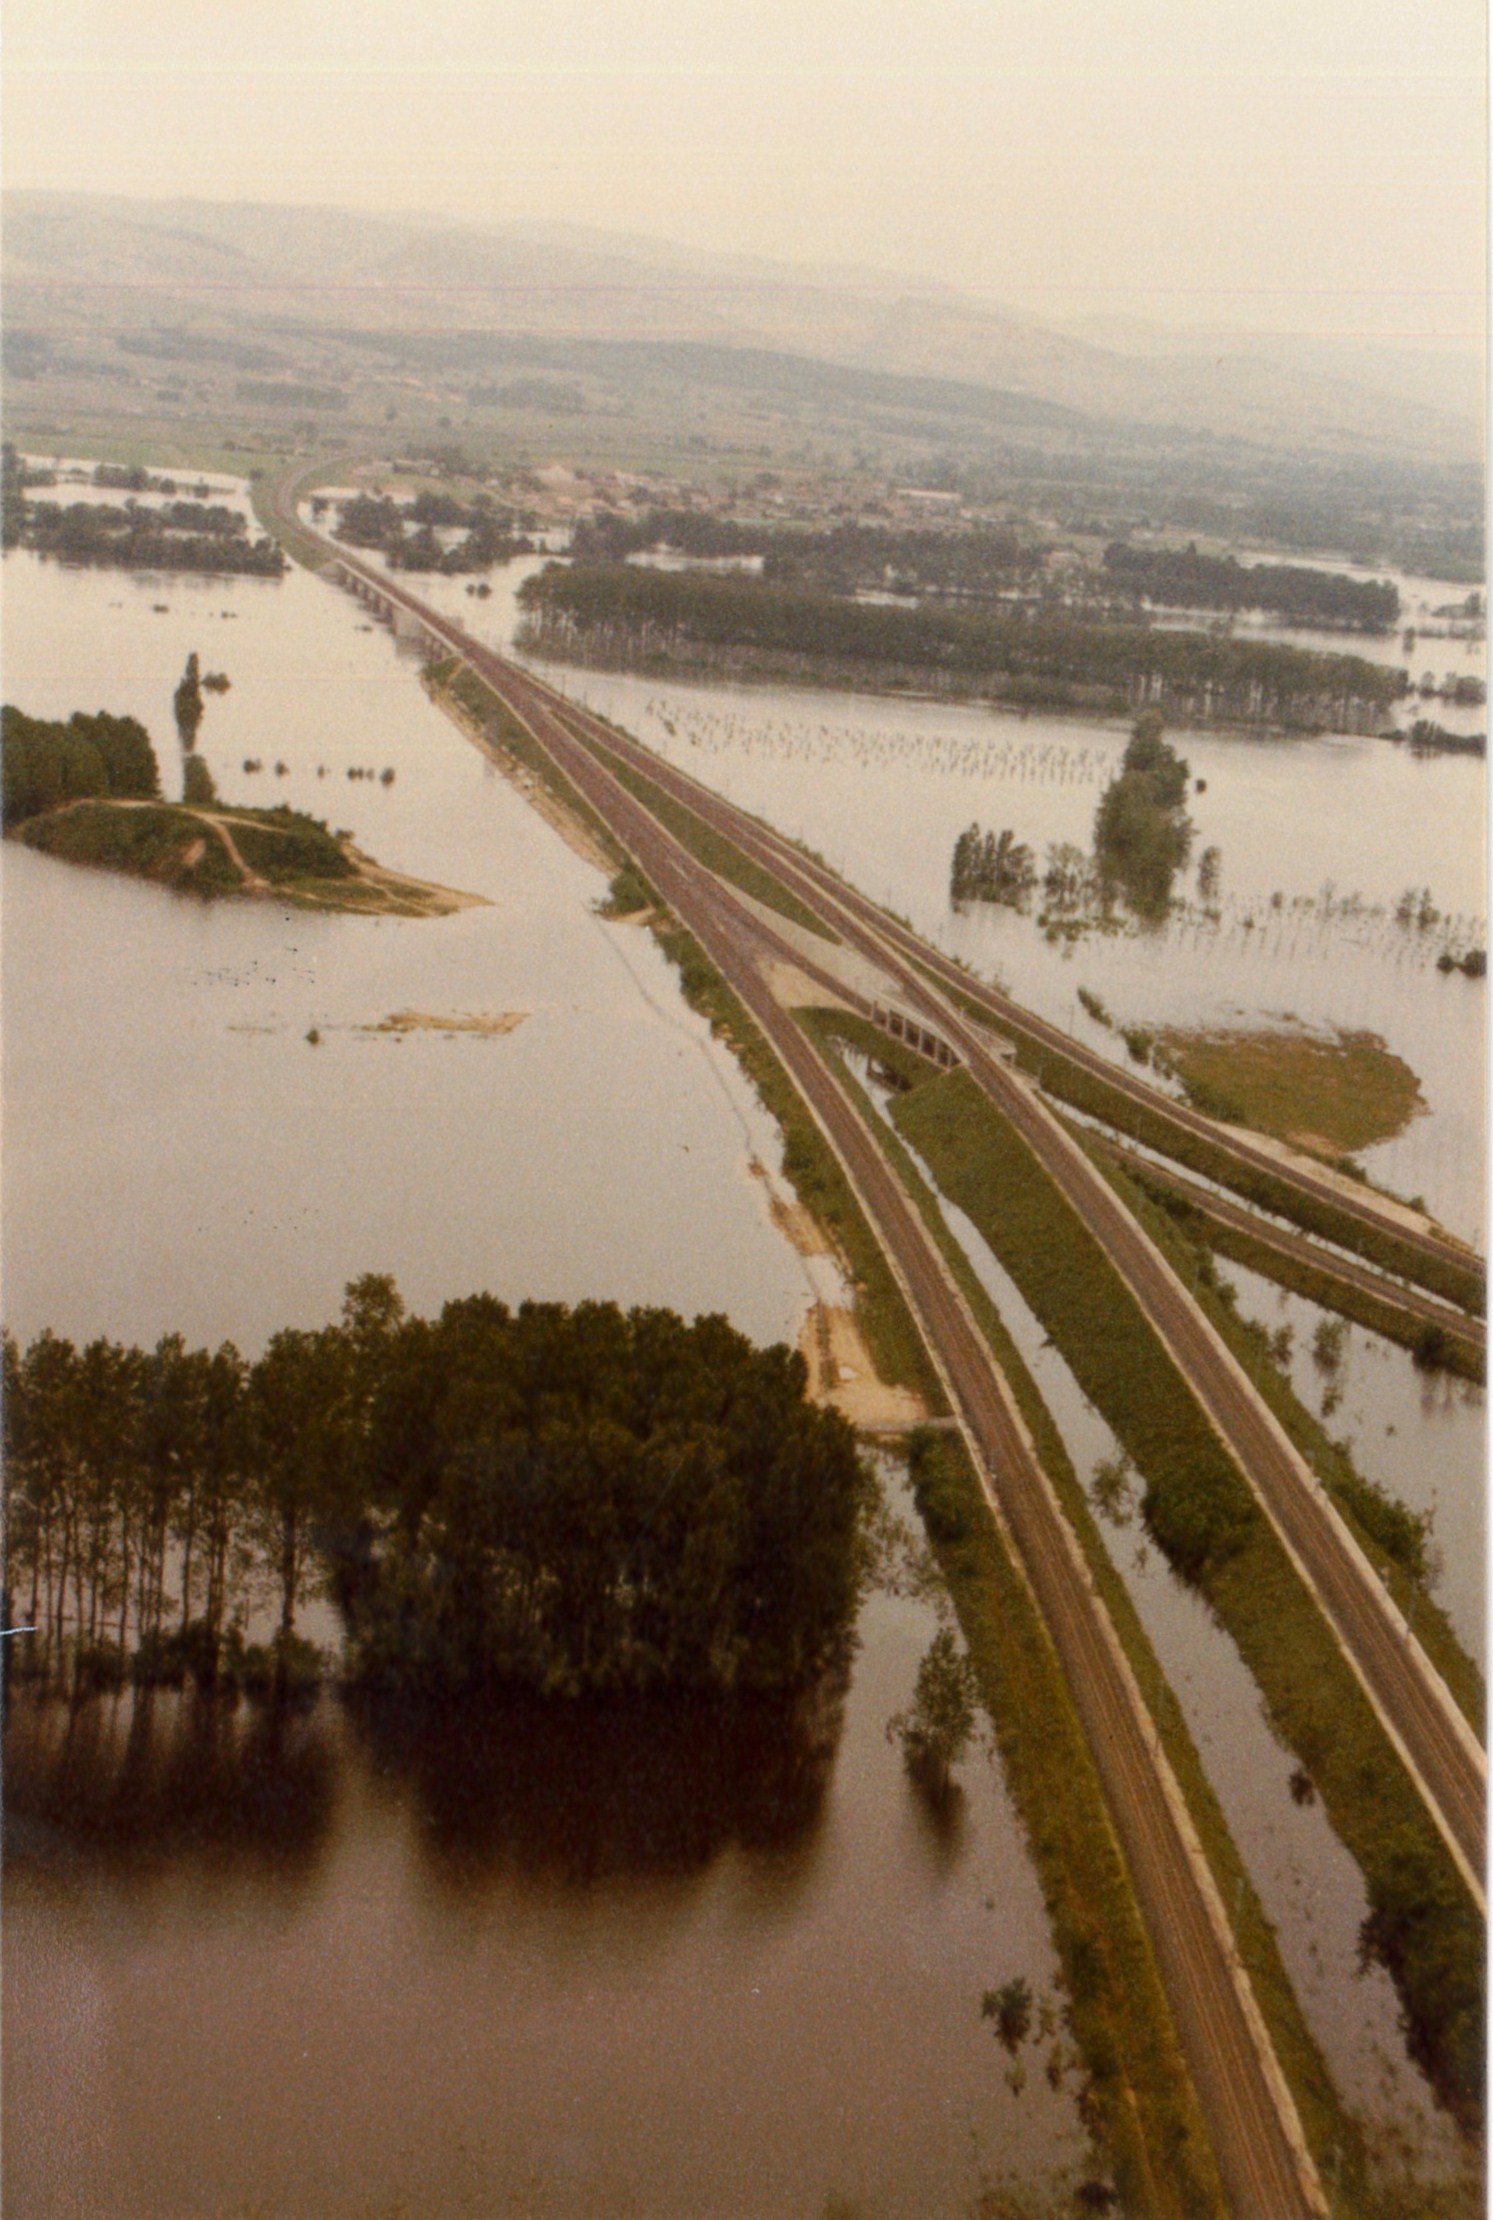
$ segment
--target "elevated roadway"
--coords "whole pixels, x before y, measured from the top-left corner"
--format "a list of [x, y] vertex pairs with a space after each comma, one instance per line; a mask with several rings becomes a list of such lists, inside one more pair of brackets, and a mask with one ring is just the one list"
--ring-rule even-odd
[[[1294, 2106], [1236, 1948], [1224, 1906], [1143, 1698], [999, 1368], [929, 1232], [888, 1165], [879, 1140], [842, 1084], [772, 993], [766, 977], [770, 959], [797, 961], [797, 954], [659, 824], [514, 667], [397, 587], [393, 593], [443, 647], [466, 658], [518, 715], [695, 936], [766, 1036], [845, 1171], [921, 1328], [991, 1505], [1053, 1640], [1086, 1733], [1211, 2136], [1229, 2212], [1247, 2220], [1324, 2220], [1329, 2209]], [[1169, 2183], [1157, 2177], [1152, 2200], [1160, 2211], [1177, 2208]]]

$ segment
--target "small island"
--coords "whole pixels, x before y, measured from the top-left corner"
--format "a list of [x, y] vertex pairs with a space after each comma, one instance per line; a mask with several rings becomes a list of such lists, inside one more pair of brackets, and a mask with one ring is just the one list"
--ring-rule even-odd
[[187, 757], [183, 801], [165, 801], [150, 735], [137, 720], [104, 712], [48, 722], [7, 704], [0, 713], [0, 811], [5, 835], [63, 861], [117, 871], [200, 897], [270, 897], [302, 907], [417, 917], [439, 916], [479, 904], [484, 898], [420, 881], [382, 867], [316, 817], [285, 807], [257, 809], [221, 803], [205, 764], [196, 755]]

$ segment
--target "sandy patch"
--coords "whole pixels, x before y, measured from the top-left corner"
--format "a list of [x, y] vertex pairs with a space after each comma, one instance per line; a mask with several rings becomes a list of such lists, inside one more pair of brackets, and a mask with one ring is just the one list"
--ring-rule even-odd
[[836, 1008], [851, 1010], [852, 1006], [793, 964], [775, 957], [759, 958], [759, 967], [775, 1000], [784, 1008]]
[[360, 881], [386, 899], [390, 907], [414, 915], [430, 917], [449, 915], [470, 907], [491, 906], [487, 897], [410, 877], [376, 863], [350, 843], [346, 843], [346, 851], [356, 867]]
[[418, 1011], [401, 1011], [388, 1015], [376, 1025], [361, 1027], [362, 1031], [380, 1034], [402, 1034], [420, 1031], [438, 1032], [445, 1035], [468, 1034], [491, 1038], [503, 1036], [515, 1031], [529, 1013], [523, 1012], [437, 1014]]
[[832, 1256], [833, 1250], [818, 1222], [800, 1202], [783, 1195], [759, 1159], [751, 1158], [749, 1165], [750, 1174], [763, 1184], [772, 1221], [799, 1254], [805, 1257]]
[[799, 1348], [809, 1370], [809, 1397], [840, 1411], [856, 1429], [875, 1432], [905, 1431], [926, 1419], [927, 1411], [920, 1397], [904, 1388], [889, 1385], [879, 1379], [851, 1310], [816, 1302], [807, 1314], [800, 1333]]

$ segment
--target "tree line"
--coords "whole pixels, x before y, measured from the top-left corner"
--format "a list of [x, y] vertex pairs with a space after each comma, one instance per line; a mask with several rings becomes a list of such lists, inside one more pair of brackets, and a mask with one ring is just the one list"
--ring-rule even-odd
[[95, 798], [155, 799], [160, 795], [159, 771], [148, 731], [134, 718], [101, 711], [91, 715], [77, 711], [67, 720], [39, 720], [8, 704], [0, 710], [0, 820], [7, 832], [28, 819], [73, 800]]
[[250, 539], [243, 518], [231, 510], [189, 502], [173, 502], [163, 509], [147, 509], [130, 500], [123, 505], [35, 501], [6, 489], [6, 544], [25, 546], [40, 555], [78, 566], [279, 577], [288, 566], [279, 545], [270, 538]]
[[[758, 1351], [719, 1316], [686, 1323], [668, 1310], [525, 1303], [515, 1311], [487, 1294], [449, 1303], [434, 1321], [408, 1316], [392, 1280], [371, 1275], [349, 1285], [340, 1321], [319, 1330], [282, 1329], [253, 1363], [229, 1343], [210, 1353], [169, 1334], [148, 1351], [100, 1338], [82, 1348], [48, 1331], [24, 1347], [4, 1337], [4, 1471], [11, 1617], [35, 1629], [10, 1665], [74, 1683], [259, 1677], [284, 1683], [310, 1670], [296, 1615], [312, 1587], [332, 1596], [345, 1628], [344, 1674], [357, 1684], [429, 1693], [503, 1685], [569, 1695], [675, 1690], [785, 1692], [804, 1686], [845, 1652], [856, 1597], [862, 1480], [849, 1425], [806, 1401], [803, 1359], [781, 1346]], [[275, 1636], [257, 1649], [246, 1641], [251, 1607], [272, 1598]]]
[[[482, 494], [470, 505], [449, 495], [428, 491], [403, 504], [388, 496], [358, 495], [343, 505], [334, 536], [351, 546], [382, 552], [395, 570], [452, 575], [487, 569], [518, 554], [533, 552], [530, 539], [513, 531], [513, 519]], [[465, 529], [466, 539], [445, 550], [436, 536], [436, 527]]]
[[1114, 714], [1155, 704], [1173, 715], [1310, 729], [1375, 730], [1407, 686], [1404, 672], [1348, 655], [1319, 653], [1281, 644], [1145, 626], [1090, 622], [1061, 607], [1005, 612], [925, 605], [914, 608], [870, 604], [744, 577], [577, 563], [550, 566], [519, 589], [525, 618], [521, 644], [542, 655], [652, 669], [690, 668], [979, 694], [1016, 705], [1066, 707]]
[[1382, 634], [1394, 628], [1400, 613], [1400, 594], [1391, 581], [1359, 579], [1298, 565], [1265, 564], [1243, 565], [1234, 557], [1201, 556], [1194, 542], [1185, 549], [1141, 548], [1115, 542], [1107, 547], [1103, 558], [1106, 575], [1130, 595], [1161, 606], [1228, 611], [1252, 610], [1277, 615], [1285, 622]]
[[696, 510], [663, 507], [628, 517], [606, 513], [578, 524], [571, 544], [575, 558], [589, 562], [621, 562], [631, 554], [667, 549], [706, 560], [746, 556], [761, 557], [763, 579], [848, 596], [867, 589], [991, 598], [1040, 569], [1043, 549], [1023, 542], [1012, 527], [982, 524], [950, 532], [847, 520], [819, 531], [769, 520], [739, 521]]

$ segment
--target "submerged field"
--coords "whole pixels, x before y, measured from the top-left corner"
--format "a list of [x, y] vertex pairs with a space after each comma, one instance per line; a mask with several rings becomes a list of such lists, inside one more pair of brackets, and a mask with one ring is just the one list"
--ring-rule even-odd
[[1426, 1106], [1417, 1075], [1372, 1032], [1339, 1030], [1333, 1035], [1290, 1030], [1185, 1030], [1164, 1028], [1156, 1035], [1166, 1060], [1198, 1107], [1234, 1122], [1248, 1125], [1314, 1153], [1329, 1157], [1395, 1139]]

